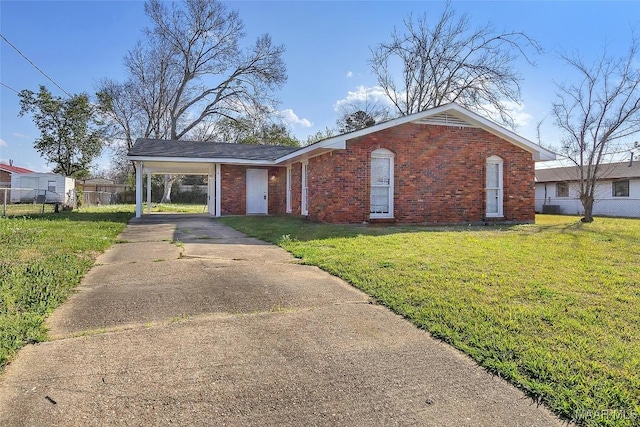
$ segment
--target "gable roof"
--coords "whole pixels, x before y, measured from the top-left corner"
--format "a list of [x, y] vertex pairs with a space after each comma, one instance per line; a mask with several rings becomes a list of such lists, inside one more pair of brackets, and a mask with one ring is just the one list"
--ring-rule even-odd
[[452, 103], [414, 114], [397, 118], [363, 129], [325, 139], [304, 147], [277, 146], [210, 142], [164, 140], [139, 138], [129, 151], [128, 158], [133, 161], [143, 161], [145, 169], [153, 173], [207, 174], [211, 163], [239, 164], [268, 166], [273, 165], [286, 165], [305, 158], [314, 157], [333, 150], [345, 149], [347, 141], [366, 135], [407, 123], [462, 127], [476, 127], [491, 133], [531, 153], [534, 161], [555, 160], [555, 154], [505, 128], [494, 123], [454, 103]]
[[[640, 178], [640, 161], [626, 162], [603, 164], [600, 165], [599, 179], [613, 179]], [[568, 167], [544, 168], [536, 169], [535, 174], [536, 178], [536, 182], [563, 182], [578, 181], [580, 168], [577, 166], [570, 166]]]
[[2, 170], [11, 173], [23, 174], [24, 173], [33, 173], [33, 171], [25, 168], [0, 163], [0, 170]]
[[531, 153], [534, 160], [539, 161], [555, 160], [556, 157], [554, 153], [479, 115], [455, 103], [451, 103], [420, 112], [397, 118], [359, 130], [322, 140], [279, 158], [277, 162], [292, 161], [305, 156], [314, 156], [330, 150], [346, 148], [346, 141], [393, 127], [408, 123], [438, 125], [462, 127], [477, 127], [489, 132]]

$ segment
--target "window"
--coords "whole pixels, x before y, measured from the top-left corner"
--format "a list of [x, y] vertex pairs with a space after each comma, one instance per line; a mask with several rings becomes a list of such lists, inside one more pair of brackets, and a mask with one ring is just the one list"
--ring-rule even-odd
[[614, 181], [612, 184], [612, 193], [613, 197], [629, 197], [629, 180], [623, 180], [621, 181]]
[[393, 178], [394, 154], [390, 151], [386, 149], [377, 149], [371, 155], [370, 212], [370, 218], [393, 218], [394, 179]]
[[286, 213], [290, 213], [292, 212], [291, 201], [291, 190], [292, 170], [291, 165], [289, 165], [286, 169]]
[[308, 161], [304, 161], [306, 162], [302, 162], [301, 181], [301, 185], [302, 189], [301, 194], [301, 215], [308, 215]]
[[486, 217], [503, 217], [503, 160], [497, 156], [492, 156], [487, 159], [486, 164]]
[[569, 188], [568, 183], [564, 182], [559, 182], [557, 183], [556, 184], [556, 197], [569, 197]]
[[49, 182], [48, 180], [47, 191], [52, 192], [56, 192], [56, 181], [54, 180], [50, 180]]

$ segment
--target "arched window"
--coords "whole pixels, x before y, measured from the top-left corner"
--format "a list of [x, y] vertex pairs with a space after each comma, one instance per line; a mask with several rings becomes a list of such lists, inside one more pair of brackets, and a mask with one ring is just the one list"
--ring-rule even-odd
[[371, 153], [370, 209], [370, 218], [393, 218], [394, 180], [394, 153], [386, 149], [377, 149]]
[[498, 156], [490, 156], [486, 162], [486, 217], [503, 217], [503, 159]]

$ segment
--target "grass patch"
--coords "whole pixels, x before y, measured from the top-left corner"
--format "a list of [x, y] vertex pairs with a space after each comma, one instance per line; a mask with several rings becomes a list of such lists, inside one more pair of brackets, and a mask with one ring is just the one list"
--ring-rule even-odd
[[0, 218], [0, 370], [8, 362], [18, 349], [28, 343], [42, 341], [47, 337], [43, 319], [67, 298], [94, 262], [95, 257], [114, 243], [116, 235], [120, 233], [134, 213], [132, 206], [109, 206], [97, 208], [88, 208], [75, 211], [6, 218]]
[[0, 202], [0, 216], [6, 216], [29, 215], [47, 213], [53, 213], [55, 208], [54, 204], [37, 204], [33, 203], [17, 204], [8, 204], [5, 206]]
[[488, 370], [507, 378], [560, 415], [587, 426], [640, 426], [640, 255], [640, 220], [599, 218], [592, 224], [582, 224], [577, 217], [540, 215], [536, 225], [511, 226], [431, 228], [427, 227], [372, 227], [317, 224], [298, 219], [275, 217], [228, 217], [219, 220], [254, 237], [278, 244], [308, 264], [315, 265], [346, 280], [434, 335], [468, 354]]
[[[180, 213], [207, 213], [207, 205], [181, 204], [164, 204], [152, 204], [152, 212]], [[143, 207], [143, 212], [146, 212], [146, 206]]]

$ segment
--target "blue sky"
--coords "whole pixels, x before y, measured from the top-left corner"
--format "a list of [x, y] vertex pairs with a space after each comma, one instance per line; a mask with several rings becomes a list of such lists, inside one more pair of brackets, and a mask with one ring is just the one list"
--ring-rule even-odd
[[[387, 39], [394, 26], [401, 27], [403, 19], [411, 13], [439, 16], [444, 2], [428, 1], [395, 2], [387, 1], [317, 1], [228, 1], [228, 7], [237, 10], [245, 24], [249, 44], [260, 34], [269, 33], [277, 44], [285, 44], [288, 81], [277, 94], [281, 101], [280, 110], [287, 120], [294, 135], [303, 140], [318, 130], [334, 126], [338, 115], [336, 104], [367, 94], [375, 99], [376, 82], [368, 64], [371, 48]], [[524, 78], [522, 87], [523, 105], [518, 111], [520, 135], [536, 141], [536, 123], [545, 118], [542, 135], [544, 144], [553, 145], [559, 135], [548, 116], [555, 91], [553, 82], [570, 80], [572, 76], [555, 54], [558, 50], [579, 52], [588, 61], [606, 45], [610, 53], [623, 53], [629, 45], [632, 27], [640, 34], [640, 2], [551, 1], [475, 2], [454, 1], [453, 6], [458, 13], [468, 13], [474, 25], [482, 26], [490, 21], [497, 30], [523, 31], [538, 41], [547, 52], [535, 58], [538, 66], [534, 67], [523, 61], [517, 67]], [[141, 1], [1, 1], [0, 6], [0, 32], [69, 93], [93, 93], [101, 78], [122, 79], [122, 57], [141, 37], [141, 31], [148, 23]], [[32, 147], [38, 133], [29, 116], [18, 117], [18, 96], [3, 85], [0, 89], [0, 163], [12, 159], [15, 165], [48, 172], [52, 167]], [[36, 91], [43, 83], [56, 95], [64, 94], [4, 42], [0, 40], [0, 82], [16, 90], [29, 89]], [[104, 167], [109, 163], [104, 155], [97, 166]]]

